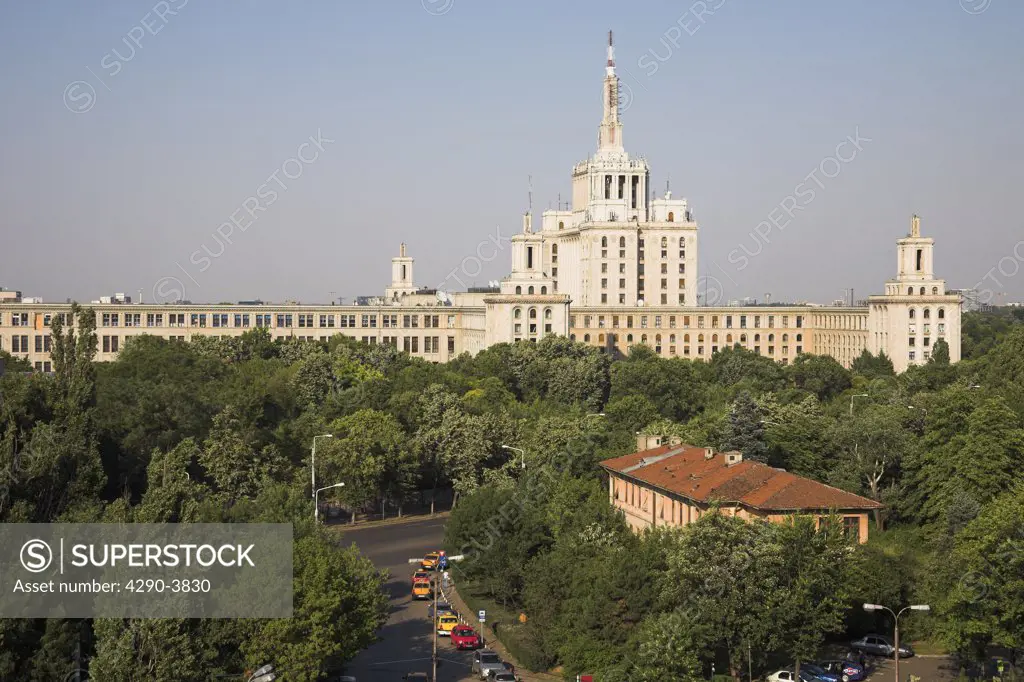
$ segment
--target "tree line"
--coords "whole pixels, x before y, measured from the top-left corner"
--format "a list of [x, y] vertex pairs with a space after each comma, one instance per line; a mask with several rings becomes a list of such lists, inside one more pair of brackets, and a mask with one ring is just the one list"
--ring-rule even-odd
[[[289, 521], [295, 523], [296, 617], [289, 621], [3, 621], [0, 678], [16, 680], [60, 679], [80, 650], [95, 678], [200, 680], [272, 662], [293, 680], [319, 680], [372, 641], [386, 614], [382, 579], [366, 561], [311, 523], [309, 474], [312, 437], [331, 433], [317, 444], [317, 481], [347, 484], [326, 494], [352, 511], [431, 498], [437, 489], [452, 488], [457, 503], [448, 530], [451, 550], [478, 543], [463, 571], [485, 594], [529, 616], [520, 634], [540, 666], [562, 665], [567, 672], [604, 670], [655, 680], [661, 663], [699, 672], [713, 660], [740, 670], [747, 646], [757, 666], [777, 656], [808, 657], [823, 635], [888, 627], [851, 607], [859, 600], [890, 604], [927, 600], [936, 610], [909, 623], [913, 635], [940, 640], [968, 659], [993, 644], [1020, 647], [1020, 544], [1013, 518], [1019, 520], [1024, 394], [1024, 325], [1004, 315], [965, 316], [965, 361], [953, 366], [939, 343], [929, 363], [896, 377], [887, 358], [864, 355], [848, 371], [830, 358], [806, 355], [785, 367], [739, 348], [720, 351], [708, 362], [661, 358], [642, 345], [615, 362], [595, 349], [554, 336], [536, 344], [504, 344], [440, 365], [338, 335], [326, 342], [274, 341], [259, 328], [231, 339], [195, 338], [187, 344], [146, 336], [131, 339], [114, 363], [94, 363], [95, 331], [87, 310], [70, 330], [54, 325], [53, 375], [32, 374], [8, 355], [0, 392], [0, 521], [11, 522], [86, 521]], [[633, 451], [638, 430], [675, 435], [694, 445], [742, 450], [748, 456], [878, 500], [887, 505], [867, 546], [850, 548], [831, 535], [808, 533], [806, 527], [762, 528], [711, 517], [686, 532], [634, 536], [610, 507], [595, 462]], [[775, 600], [759, 600], [764, 585], [774, 585]], [[720, 567], [712, 579], [695, 568]], [[532, 472], [555, 472], [535, 484]]]

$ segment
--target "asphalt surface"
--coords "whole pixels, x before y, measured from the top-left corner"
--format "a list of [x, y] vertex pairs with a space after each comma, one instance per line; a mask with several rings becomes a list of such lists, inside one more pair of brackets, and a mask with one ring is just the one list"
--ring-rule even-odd
[[[391, 612], [387, 623], [379, 634], [380, 640], [357, 656], [345, 674], [356, 676], [357, 682], [378, 682], [401, 681], [404, 674], [412, 672], [431, 672], [432, 630], [427, 614], [428, 601], [412, 601], [410, 578], [416, 566], [408, 563], [409, 558], [421, 557], [429, 551], [441, 549], [445, 519], [428, 519], [420, 521], [345, 530], [342, 541], [347, 544], [354, 542], [362, 554], [371, 560], [378, 569], [386, 569], [390, 575], [385, 588], [391, 599]], [[472, 653], [455, 651], [445, 637], [438, 637], [438, 655], [442, 659], [438, 669], [437, 682], [464, 682], [476, 679], [470, 672]]]

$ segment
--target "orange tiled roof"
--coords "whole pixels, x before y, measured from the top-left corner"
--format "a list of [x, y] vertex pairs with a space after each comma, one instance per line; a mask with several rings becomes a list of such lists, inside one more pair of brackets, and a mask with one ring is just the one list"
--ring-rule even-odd
[[714, 501], [737, 504], [754, 509], [766, 511], [878, 509], [883, 506], [875, 501], [757, 462], [740, 461], [730, 465], [726, 463], [726, 453], [715, 452], [710, 459], [706, 457], [707, 450], [687, 445], [663, 446], [603, 461], [600, 465], [607, 470], [696, 501], [707, 503]]

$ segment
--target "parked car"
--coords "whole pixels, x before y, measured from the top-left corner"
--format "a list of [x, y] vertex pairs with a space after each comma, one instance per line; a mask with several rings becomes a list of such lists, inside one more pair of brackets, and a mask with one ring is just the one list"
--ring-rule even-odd
[[[878, 656], [889, 657], [893, 657], [895, 650], [893, 640], [885, 636], [875, 634], [871, 634], [851, 642], [851, 649]], [[900, 658], [906, 658], [911, 657], [915, 654], [909, 644], [901, 644], [899, 648], [899, 654]]]
[[[767, 677], [767, 682], [797, 682], [798, 679], [794, 670], [790, 669], [783, 669]], [[817, 678], [805, 670], [802, 665], [799, 678], [799, 682], [821, 682]]]
[[864, 667], [855, 662], [847, 660], [826, 660], [815, 663], [827, 672], [838, 675], [840, 682], [858, 682], [865, 679], [865, 671]]
[[488, 682], [517, 682], [517, 678], [513, 673], [506, 671], [500, 671], [490, 670], [487, 678]]
[[[446, 602], [438, 602], [436, 609], [437, 616], [443, 613], [449, 613], [454, 614], [455, 612], [453, 608]], [[435, 607], [432, 602], [428, 607], [428, 618], [433, 619], [435, 618]]]
[[428, 570], [432, 571], [436, 568], [439, 558], [439, 552], [430, 552], [424, 556], [424, 557], [421, 561], [420, 565], [423, 570]]
[[823, 682], [840, 682], [840, 674], [826, 671], [824, 668], [813, 663], [803, 663], [801, 666], [801, 673], [806, 672], [814, 679]]
[[498, 655], [493, 650], [487, 649], [483, 649], [475, 652], [471, 668], [472, 672], [478, 674], [481, 679], [486, 679], [490, 671], [504, 672], [505, 670], [502, 662]]
[[458, 617], [452, 614], [441, 614], [437, 619], [436, 623], [437, 633], [440, 636], [449, 636], [452, 630], [460, 624]]
[[467, 625], [459, 625], [452, 630], [450, 635], [452, 644], [459, 650], [471, 649], [478, 649], [482, 644], [482, 640], [476, 631], [471, 627]]

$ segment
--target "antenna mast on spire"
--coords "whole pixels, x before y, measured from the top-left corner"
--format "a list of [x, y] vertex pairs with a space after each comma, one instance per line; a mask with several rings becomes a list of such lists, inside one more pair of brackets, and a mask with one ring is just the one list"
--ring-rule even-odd
[[528, 212], [532, 213], [532, 174], [528, 178]]

